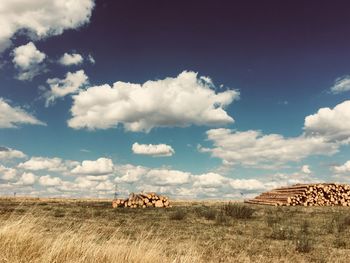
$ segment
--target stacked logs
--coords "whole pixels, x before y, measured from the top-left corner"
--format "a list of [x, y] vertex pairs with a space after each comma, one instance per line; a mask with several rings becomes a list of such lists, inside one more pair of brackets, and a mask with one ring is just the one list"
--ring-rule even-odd
[[157, 208], [166, 207], [171, 207], [169, 200], [166, 196], [158, 195], [156, 193], [152, 192], [150, 193], [143, 193], [137, 194], [131, 193], [127, 199], [117, 199], [113, 200], [112, 205], [113, 208], [120, 207], [124, 207], [135, 208], [139, 207], [143, 208], [152, 207], [159, 207]]
[[263, 193], [253, 199], [244, 201], [247, 203], [280, 206], [350, 206], [350, 185], [342, 184], [334, 184], [336, 183], [328, 184], [323, 183], [321, 184], [298, 184], [288, 187], [277, 188], [271, 191]]

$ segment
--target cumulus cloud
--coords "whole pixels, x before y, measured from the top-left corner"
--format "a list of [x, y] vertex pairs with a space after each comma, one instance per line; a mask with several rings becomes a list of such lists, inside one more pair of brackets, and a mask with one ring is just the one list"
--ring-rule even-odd
[[350, 90], [350, 76], [343, 76], [345, 77], [337, 78], [334, 84], [330, 89], [333, 94], [337, 94], [345, 92]]
[[[131, 191], [154, 191], [180, 198], [189, 198], [193, 199], [198, 198], [227, 198], [231, 197], [238, 198], [242, 198], [241, 193], [248, 193], [260, 191], [266, 188], [265, 183], [257, 179], [243, 179], [226, 177], [220, 174], [212, 172], [199, 174], [195, 174], [188, 172], [177, 170], [158, 168], [150, 168], [139, 166], [135, 166], [128, 164], [130, 165], [117, 166], [116, 171], [118, 175], [115, 179], [115, 181], [118, 185], [118, 189], [128, 189]], [[124, 183], [129, 188], [123, 188]]]
[[142, 176], [148, 172], [148, 169], [144, 167], [140, 166], [135, 166], [128, 164], [129, 165], [119, 166], [118, 166], [116, 170], [121, 176], [115, 178], [115, 182], [122, 183], [126, 183], [130, 184], [138, 182], [141, 178]]
[[166, 186], [173, 185], [180, 185], [184, 184], [189, 183], [189, 182], [191, 178], [191, 174], [187, 172], [177, 171], [178, 170], [158, 169], [153, 169], [149, 171], [148, 171], [145, 177], [147, 179], [155, 185], [161, 186], [164, 185], [168, 185]]
[[282, 164], [291, 161], [299, 161], [304, 158], [314, 154], [327, 155], [333, 154], [338, 151], [338, 146], [332, 143], [326, 142], [322, 137], [307, 137], [303, 136], [288, 138], [286, 138], [281, 135], [275, 134], [263, 135], [260, 131], [252, 130], [241, 132], [220, 128], [207, 131], [207, 139], [213, 142], [213, 147], [209, 148], [200, 147], [199, 152], [208, 152], [214, 157], [221, 158], [226, 165], [240, 165], [250, 167], [273, 164]]
[[26, 111], [19, 107], [13, 107], [8, 104], [4, 99], [0, 97], [0, 128], [15, 128], [19, 127], [16, 125], [21, 124], [42, 125], [46, 125], [44, 122], [40, 121], [32, 115], [26, 112]]
[[83, 62], [83, 58], [80, 54], [74, 53], [72, 54], [66, 53], [59, 59], [59, 63], [62, 65], [67, 66], [74, 65], [78, 65], [82, 63]]
[[73, 105], [71, 109], [72, 117], [68, 122], [69, 127], [76, 129], [86, 128], [89, 129], [107, 129], [122, 124], [127, 131], [140, 132], [147, 132], [156, 127], [184, 127], [192, 125], [206, 125], [211, 126], [227, 124], [234, 122], [233, 118], [228, 115], [224, 108], [235, 100], [239, 98], [239, 92], [234, 90], [227, 90], [218, 94], [211, 88], [212, 83], [197, 77], [197, 73], [193, 72], [185, 71], [174, 78], [169, 77], [162, 80], [148, 81], [143, 84], [136, 84], [121, 82], [121, 81], [114, 83], [113, 87], [106, 85], [91, 87], [73, 96]]
[[21, 176], [16, 184], [19, 185], [25, 185], [23, 186], [33, 185], [36, 181], [37, 177], [32, 173], [28, 172], [30, 173], [24, 172]]
[[94, 4], [94, 0], [33, 0], [29, 1], [25, 0], [2, 0], [0, 3], [0, 53], [11, 45], [11, 38], [19, 31], [34, 40], [62, 34], [64, 30], [71, 29], [75, 29], [89, 22]]
[[1, 165], [0, 166], [0, 179], [1, 179], [5, 181], [12, 181], [16, 179], [17, 174], [17, 170], [12, 168], [8, 168]]
[[41, 176], [39, 179], [39, 184], [43, 186], [58, 186], [62, 184], [62, 180], [58, 177], [52, 177], [49, 175], [45, 175], [47, 176]]
[[323, 108], [319, 109], [317, 113], [310, 115], [305, 118], [304, 127], [305, 133], [309, 136], [317, 136], [325, 138], [327, 141], [345, 143], [349, 142], [350, 136], [350, 99], [335, 106], [333, 109], [329, 108]]
[[152, 157], [157, 157], [172, 156], [175, 152], [173, 148], [169, 145], [163, 144], [159, 144], [155, 145], [151, 144], [138, 144], [137, 142], [132, 145], [132, 150], [134, 154], [145, 155], [154, 156]]
[[332, 168], [335, 173], [338, 174], [345, 174], [349, 173], [350, 175], [350, 160], [346, 162], [343, 165], [335, 166]]
[[303, 165], [301, 168], [301, 172], [305, 174], [311, 174], [312, 173], [310, 168], [309, 165]]
[[20, 80], [31, 80], [45, 70], [45, 68], [42, 63], [46, 57], [44, 53], [39, 51], [33, 43], [34, 42], [29, 42], [28, 44], [20, 46], [14, 49], [12, 54], [13, 56], [13, 62], [15, 66], [19, 71], [17, 77]]
[[71, 172], [72, 174], [89, 175], [103, 175], [113, 173], [114, 169], [114, 166], [112, 160], [107, 158], [100, 158], [95, 161], [87, 160], [83, 161], [81, 165], [79, 165], [72, 170]]
[[66, 75], [64, 79], [60, 79], [56, 78], [50, 79], [47, 80], [47, 83], [50, 87], [51, 88], [44, 93], [44, 97], [46, 98], [46, 106], [48, 106], [54, 102], [57, 98], [61, 98], [69, 94], [77, 93], [82, 86], [88, 83], [88, 78], [83, 69], [72, 73], [70, 72], [69, 71]]
[[88, 56], [88, 60], [91, 64], [95, 64], [96, 62], [94, 58], [90, 53]]
[[70, 168], [79, 164], [78, 162], [70, 161], [69, 160], [65, 161], [60, 158], [54, 157], [56, 158], [38, 157], [31, 157], [28, 161], [18, 164], [18, 168], [26, 170], [36, 171], [45, 170], [49, 171], [62, 172], [66, 171]]
[[2, 146], [0, 146], [0, 160], [18, 159], [24, 158], [27, 156], [24, 153], [18, 150], [13, 149]]

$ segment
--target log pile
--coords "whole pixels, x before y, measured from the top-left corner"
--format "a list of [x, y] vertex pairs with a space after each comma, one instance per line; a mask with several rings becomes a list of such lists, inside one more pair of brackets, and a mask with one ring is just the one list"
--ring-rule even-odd
[[247, 203], [280, 206], [350, 206], [350, 185], [342, 184], [327, 184], [323, 183], [321, 184], [298, 184], [288, 187], [277, 188], [271, 191], [263, 193], [253, 199], [244, 201]]
[[120, 207], [124, 207], [135, 208], [139, 207], [143, 208], [152, 207], [156, 207], [160, 208], [163, 207], [168, 208], [166, 207], [171, 207], [169, 200], [166, 196], [158, 195], [156, 193], [152, 192], [150, 193], [143, 193], [137, 194], [131, 193], [127, 199], [117, 199], [113, 200], [112, 205], [113, 208]]

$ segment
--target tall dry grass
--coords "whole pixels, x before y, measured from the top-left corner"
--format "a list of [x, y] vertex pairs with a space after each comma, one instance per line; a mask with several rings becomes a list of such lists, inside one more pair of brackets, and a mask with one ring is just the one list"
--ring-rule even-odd
[[45, 219], [39, 219], [27, 215], [19, 218], [10, 218], [5, 221], [1, 222], [0, 231], [0, 262], [27, 263], [59, 262], [90, 263], [101, 263], [114, 262], [118, 263], [133, 262], [150, 262], [154, 263], [175, 262], [199, 262], [199, 256], [189, 250], [185, 252], [181, 251], [175, 255], [167, 256], [161, 241], [150, 239], [147, 234], [140, 234], [136, 240], [127, 239], [121, 236], [117, 229], [107, 235], [101, 233], [95, 225], [91, 224], [83, 224], [78, 227], [66, 227], [61, 231], [52, 229], [45, 227], [43, 223]]

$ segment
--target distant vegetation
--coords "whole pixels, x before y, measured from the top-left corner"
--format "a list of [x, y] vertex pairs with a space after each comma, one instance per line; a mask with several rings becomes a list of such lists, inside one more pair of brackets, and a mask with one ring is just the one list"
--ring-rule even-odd
[[18, 200], [0, 198], [0, 262], [75, 262], [79, 263], [136, 262], [256, 262], [348, 262], [350, 251], [350, 211], [348, 207], [283, 207], [255, 206], [233, 203], [207, 202], [174, 202], [172, 208], [135, 208], [111, 208], [111, 202], [79, 200]]

